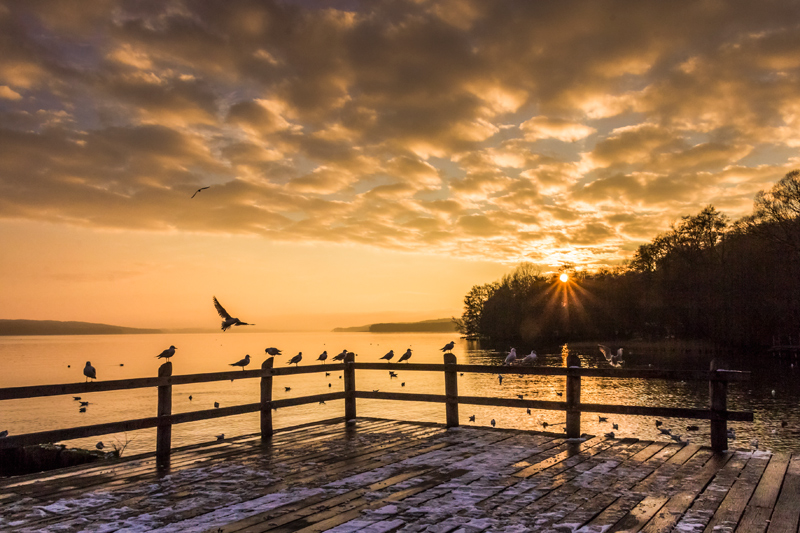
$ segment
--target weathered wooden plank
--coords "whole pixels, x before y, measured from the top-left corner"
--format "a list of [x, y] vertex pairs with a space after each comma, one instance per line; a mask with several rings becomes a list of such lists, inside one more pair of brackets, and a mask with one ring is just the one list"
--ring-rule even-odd
[[753, 457], [748, 463], [704, 529], [704, 533], [711, 533], [717, 528], [732, 531], [734, 530], [751, 496], [755, 490], [758, 482], [768, 463], [768, 457]]
[[586, 441], [576, 444], [568, 443], [568, 449], [564, 451], [518, 471], [513, 474], [514, 477], [526, 478], [530, 477], [567, 459], [606, 441], [605, 437], [595, 437]]
[[[789, 464], [790, 453], [778, 453], [773, 455], [762, 476], [755, 490], [735, 531], [737, 532], [758, 533], [766, 531], [772, 511], [778, 498], [786, 470]], [[800, 505], [800, 501], [796, 503]]]
[[641, 501], [624, 517], [616, 524], [608, 530], [608, 533], [624, 532], [627, 533], [635, 533], [641, 530], [644, 526], [662, 507], [667, 502], [669, 498], [665, 496], [657, 495], [653, 495], [645, 498]]
[[787, 469], [780, 495], [775, 505], [770, 521], [767, 533], [797, 533], [800, 520], [800, 454], [795, 453], [792, 458]]

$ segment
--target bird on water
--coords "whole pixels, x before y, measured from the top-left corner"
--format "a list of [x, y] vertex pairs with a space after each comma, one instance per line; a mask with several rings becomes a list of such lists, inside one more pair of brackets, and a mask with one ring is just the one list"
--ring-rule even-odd
[[299, 353], [291, 358], [288, 364], [295, 364], [297, 367], [302, 359], [302, 352], [299, 352]]
[[213, 297], [214, 305], [220, 317], [224, 319], [221, 326], [222, 331], [226, 331], [228, 329], [232, 326], [255, 325], [244, 322], [237, 318], [232, 317], [221, 305], [215, 297]]
[[96, 379], [96, 369], [91, 365], [90, 361], [87, 361], [85, 366], [83, 370], [83, 372], [86, 377], [86, 382], [89, 378]]
[[442, 348], [441, 347], [441, 351], [446, 352], [451, 352], [455, 345], [455, 341], [451, 341]]
[[158, 358], [166, 358], [169, 362], [169, 358], [173, 356], [175, 352], [176, 348], [176, 347], [172, 345], [167, 349], [163, 350], [160, 354], [155, 357]]
[[405, 353], [401, 356], [398, 362], [408, 361], [410, 358], [412, 354], [412, 352], [411, 348], [408, 348]]
[[250, 357], [248, 353], [244, 358], [236, 362], [229, 365], [230, 366], [239, 366], [241, 367], [243, 371], [245, 366], [249, 365], [250, 361]]

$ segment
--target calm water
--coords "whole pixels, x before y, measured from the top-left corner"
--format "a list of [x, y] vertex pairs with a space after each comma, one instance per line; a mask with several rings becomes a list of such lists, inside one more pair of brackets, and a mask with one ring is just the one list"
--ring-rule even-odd
[[[390, 349], [398, 356], [411, 346], [415, 363], [441, 363], [441, 346], [454, 339], [459, 362], [469, 364], [500, 364], [506, 354], [487, 350], [447, 334], [290, 333], [217, 333], [202, 334], [0, 337], [0, 358], [4, 371], [0, 376], [0, 387], [83, 382], [82, 368], [88, 359], [96, 368], [100, 381], [155, 376], [160, 363], [154, 356], [173, 343], [178, 348], [173, 364], [174, 375], [230, 370], [229, 364], [251, 354], [254, 369], [265, 359], [264, 347], [279, 347], [285, 354], [276, 358], [275, 367], [286, 366], [290, 357], [303, 351], [303, 364], [310, 364], [325, 349], [332, 356], [345, 348], [358, 354], [357, 361], [376, 361]], [[735, 448], [749, 448], [752, 439], [758, 439], [761, 450], [800, 450], [799, 370], [769, 357], [728, 357], [732, 368], [753, 371], [752, 382], [729, 386], [729, 408], [755, 411], [755, 423], [730, 423], [738, 437], [730, 445]], [[71, 396], [5, 401], [0, 406], [0, 428], [17, 434], [154, 416], [156, 412], [156, 389], [142, 389], [82, 394], [91, 403], [83, 414]], [[682, 407], [708, 407], [708, 382], [675, 382], [658, 380], [583, 379], [583, 402]], [[529, 399], [556, 400], [564, 387], [564, 377], [507, 376], [499, 386], [496, 374], [466, 374], [458, 379], [460, 394], [514, 398], [520, 393]], [[212, 408], [215, 401], [222, 406], [258, 402], [259, 379], [174, 386], [173, 390], [173, 413]], [[714, 353], [705, 346], [676, 344], [626, 345], [627, 366], [706, 369]], [[560, 432], [565, 414], [555, 411], [534, 411], [528, 416], [526, 409], [460, 406], [461, 424], [470, 424], [468, 417], [475, 414], [477, 425], [488, 425], [493, 417], [499, 427], [540, 430], [544, 421], [555, 425], [547, 429]], [[404, 371], [401, 364], [392, 364], [399, 377], [391, 380], [387, 371], [357, 371], [357, 388], [367, 390], [444, 394], [442, 374]], [[258, 432], [258, 413], [173, 426], [173, 447], [207, 441], [222, 432], [228, 437]], [[439, 404], [358, 400], [358, 415], [444, 423], [444, 406]], [[273, 398], [278, 399], [344, 390], [340, 372], [332, 372], [330, 378], [321, 374], [275, 377]], [[663, 440], [650, 417], [608, 415], [609, 422], [599, 423], [597, 414], [583, 414], [582, 430], [598, 435], [612, 430], [611, 422], [619, 424], [616, 436]], [[272, 414], [276, 428], [343, 415], [343, 401], [281, 409]], [[69, 441], [69, 445], [91, 448], [101, 439], [108, 445], [128, 443], [126, 456], [155, 450], [155, 429], [127, 433]], [[665, 418], [663, 425], [699, 444], [709, 444], [709, 422]], [[607, 366], [595, 344], [573, 344], [567, 348], [580, 356], [584, 367]], [[562, 347], [539, 348], [538, 366], [564, 366]], [[700, 431], [686, 432], [688, 424], [699, 425]]]

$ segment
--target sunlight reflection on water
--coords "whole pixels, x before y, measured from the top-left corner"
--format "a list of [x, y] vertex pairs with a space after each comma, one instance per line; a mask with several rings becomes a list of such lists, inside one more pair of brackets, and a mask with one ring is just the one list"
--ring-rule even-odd
[[[323, 349], [334, 355], [345, 348], [358, 354], [357, 361], [376, 361], [391, 348], [398, 355], [410, 346], [413, 350], [412, 363], [442, 363], [441, 347], [451, 340], [457, 340], [454, 351], [460, 363], [499, 365], [506, 355], [445, 334], [290, 333], [219, 333], [203, 334], [29, 337], [0, 337], [0, 357], [6, 370], [0, 377], [0, 387], [83, 381], [82, 367], [90, 359], [102, 380], [155, 376], [160, 362], [154, 356], [173, 343], [178, 349], [173, 361], [175, 375], [230, 370], [229, 364], [250, 353], [254, 369], [265, 359], [264, 348], [275, 345], [283, 350], [274, 366], [286, 366], [290, 357], [302, 350], [305, 364], [311, 364]], [[752, 382], [729, 385], [729, 409], [754, 410], [755, 423], [730, 423], [738, 435], [731, 448], [749, 448], [751, 439], [757, 438], [761, 448], [775, 451], [800, 449], [796, 441], [800, 427], [800, 390], [795, 372], [786, 361], [732, 358], [731, 368], [754, 371]], [[147, 388], [82, 394], [90, 403], [85, 413], [79, 413], [77, 403], [69, 396], [4, 401], [0, 413], [0, 428], [16, 434], [154, 416], [156, 411], [156, 390]], [[634, 379], [584, 378], [582, 382], [582, 402], [701, 408], [708, 407], [708, 383]], [[501, 386], [496, 374], [466, 374], [459, 378], [459, 394], [543, 400], [563, 400], [564, 377], [506, 375]], [[223, 407], [259, 401], [259, 379], [174, 386], [173, 391], [173, 413], [213, 408], [215, 400]], [[460, 422], [468, 426], [470, 414], [476, 416], [476, 425], [486, 426], [494, 418], [498, 427], [536, 430], [563, 431], [564, 412], [533, 410], [529, 416], [526, 409], [461, 405]], [[357, 389], [435, 394], [445, 393], [442, 373], [403, 371], [403, 364], [387, 363], [387, 371], [357, 371]], [[173, 447], [207, 441], [220, 432], [230, 437], [259, 431], [258, 413], [173, 426]], [[706, 369], [713, 353], [672, 353], [667, 344], [626, 349], [627, 366]], [[358, 415], [421, 421], [444, 422], [444, 404], [358, 400]], [[667, 441], [657, 430], [652, 417], [608, 415], [608, 422], [600, 422], [596, 413], [582, 415], [581, 430], [595, 435], [612, 431], [612, 422], [619, 425], [616, 436]], [[318, 373], [274, 378], [274, 400], [344, 390], [340, 371], [327, 376]], [[274, 425], [279, 428], [343, 415], [343, 400], [281, 409], [273, 413]], [[91, 447], [99, 440], [110, 443], [130, 441], [126, 455], [154, 451], [155, 429], [116, 435], [69, 441], [70, 446]], [[664, 419], [664, 426], [698, 444], [709, 444], [709, 422], [700, 420]], [[585, 367], [608, 367], [594, 343], [569, 345]], [[555, 367], [564, 365], [560, 348], [540, 349], [536, 365]], [[687, 425], [699, 425], [699, 432], [686, 431]], [[391, 379], [389, 368], [399, 375]]]

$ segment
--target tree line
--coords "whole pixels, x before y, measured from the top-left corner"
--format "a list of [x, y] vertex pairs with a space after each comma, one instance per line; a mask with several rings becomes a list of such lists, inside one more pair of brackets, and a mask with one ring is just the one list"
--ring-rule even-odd
[[[639, 338], [653, 340], [666, 338], [703, 339], [731, 346], [748, 347], [769, 345], [774, 336], [800, 335], [800, 171], [796, 170], [787, 174], [769, 190], [760, 192], [755, 196], [753, 213], [735, 222], [709, 204], [694, 216], [684, 216], [666, 231], [638, 248], [631, 260], [618, 267], [590, 272], [579, 271], [567, 263], [556, 274], [543, 274], [530, 263], [524, 263], [497, 282], [473, 286], [464, 299], [464, 313], [456, 322], [458, 331], [467, 338], [478, 338], [496, 342], [541, 343], [618, 338], [623, 339]], [[563, 273], [569, 274], [569, 281], [561, 282], [558, 276]]]

